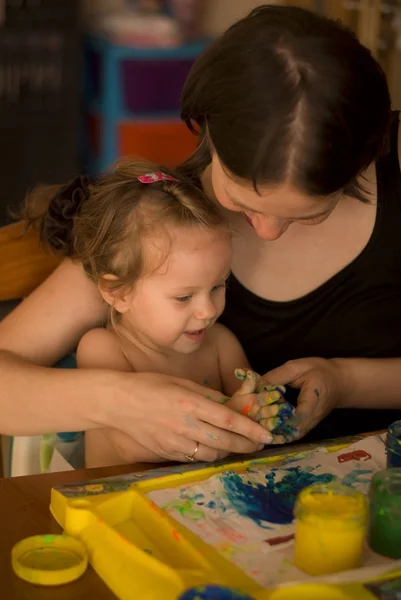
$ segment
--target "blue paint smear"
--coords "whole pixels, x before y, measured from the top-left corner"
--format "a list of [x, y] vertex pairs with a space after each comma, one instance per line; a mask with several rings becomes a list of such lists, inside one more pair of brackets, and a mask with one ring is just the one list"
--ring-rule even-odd
[[269, 529], [265, 522], [284, 525], [293, 523], [293, 511], [297, 495], [303, 488], [316, 483], [328, 483], [337, 478], [333, 475], [328, 473], [317, 475], [313, 473], [314, 468], [289, 467], [285, 469], [286, 473], [280, 481], [275, 482], [277, 469], [273, 469], [265, 476], [266, 485], [245, 480], [235, 472], [226, 472], [221, 478], [227, 499], [232, 507], [242, 516], [251, 519], [260, 527]]
[[[369, 484], [372, 477], [373, 469], [365, 469], [358, 467], [352, 471], [345, 476], [342, 480], [342, 485], [347, 485], [353, 487], [359, 484]], [[362, 476], [366, 475], [366, 477]]]
[[[205, 506], [211, 510], [219, 511], [222, 513], [226, 512], [227, 508], [222, 499], [216, 497], [215, 500], [211, 500], [205, 503], [205, 498], [203, 494], [197, 494], [196, 496], [192, 497], [183, 489], [180, 494], [180, 498], [185, 499], [183, 500], [189, 499], [195, 502], [197, 506]], [[216, 496], [216, 492], [212, 490], [212, 495]]]

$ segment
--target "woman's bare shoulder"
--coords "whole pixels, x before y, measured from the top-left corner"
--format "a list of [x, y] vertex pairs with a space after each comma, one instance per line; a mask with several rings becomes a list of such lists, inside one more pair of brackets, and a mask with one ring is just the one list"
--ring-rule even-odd
[[12, 352], [37, 364], [48, 365], [52, 364], [74, 349], [85, 332], [100, 325], [107, 314], [106, 307], [97, 288], [87, 277], [79, 264], [66, 260], [31, 294], [11, 313], [0, 324], [0, 349]]

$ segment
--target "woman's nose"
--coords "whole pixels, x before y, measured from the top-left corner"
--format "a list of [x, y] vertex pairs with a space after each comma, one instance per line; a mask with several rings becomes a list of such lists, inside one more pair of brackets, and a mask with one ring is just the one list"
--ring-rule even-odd
[[256, 233], [262, 239], [268, 241], [273, 241], [279, 238], [289, 228], [290, 222], [275, 218], [275, 217], [260, 215], [258, 215], [252, 219], [252, 223]]

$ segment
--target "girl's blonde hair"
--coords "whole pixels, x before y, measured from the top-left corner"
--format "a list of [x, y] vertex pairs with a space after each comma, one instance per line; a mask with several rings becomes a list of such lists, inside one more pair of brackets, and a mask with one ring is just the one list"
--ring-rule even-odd
[[[130, 159], [125, 159], [116, 164], [113, 170], [95, 180], [80, 176], [65, 186], [38, 186], [28, 195], [23, 213], [27, 228], [33, 226], [39, 230], [41, 241], [57, 253], [81, 262], [86, 273], [96, 284], [107, 285], [110, 291], [128, 289], [134, 285], [138, 278], [145, 274], [143, 239], [157, 229], [170, 225], [209, 228], [227, 227], [226, 221], [216, 205], [192, 182], [173, 171], [145, 161]], [[158, 170], [179, 180], [158, 181], [150, 184], [140, 183], [138, 177]]]

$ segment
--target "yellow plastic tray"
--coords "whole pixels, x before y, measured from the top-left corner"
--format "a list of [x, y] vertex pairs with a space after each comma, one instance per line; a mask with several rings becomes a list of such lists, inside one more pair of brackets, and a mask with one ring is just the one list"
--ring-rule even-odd
[[[240, 471], [249, 466], [276, 462], [294, 452], [282, 453], [249, 460], [208, 466], [172, 467], [173, 472], [167, 475], [168, 469], [160, 469], [132, 475], [133, 482], [126, 478], [89, 482], [62, 488], [53, 488], [51, 496], [51, 512], [66, 532], [82, 541], [88, 550], [90, 563], [97, 573], [120, 600], [177, 600], [180, 594], [190, 587], [214, 583], [238, 588], [257, 600], [372, 600], [379, 597], [360, 584], [335, 585], [305, 584], [272, 590], [266, 590], [216, 551], [147, 499], [146, 494], [152, 491], [203, 480], [217, 473], [229, 470]], [[348, 446], [350, 442], [329, 446], [328, 451], [335, 451]], [[401, 576], [401, 571], [392, 574]]]

